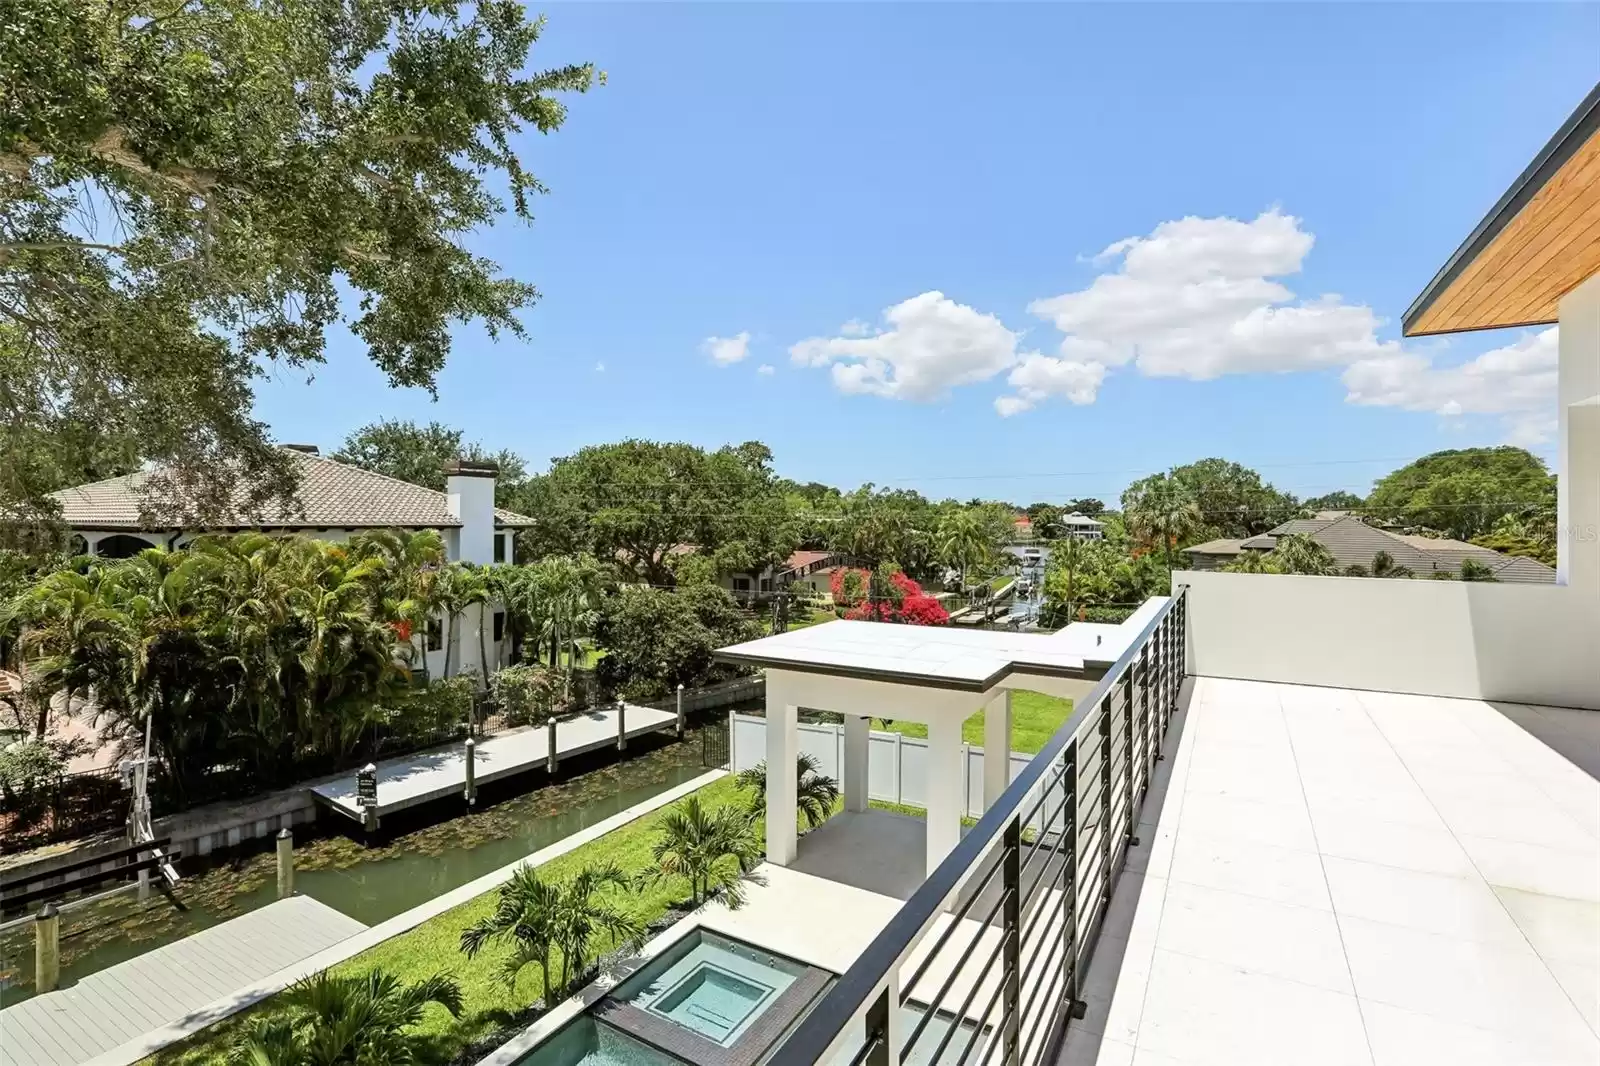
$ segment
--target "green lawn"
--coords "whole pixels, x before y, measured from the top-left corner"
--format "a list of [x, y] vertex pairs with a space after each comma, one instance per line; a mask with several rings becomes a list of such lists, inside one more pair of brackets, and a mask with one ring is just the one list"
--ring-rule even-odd
[[[459, 1021], [437, 1006], [430, 1006], [418, 1032], [435, 1038], [439, 1061], [447, 1061], [467, 1045], [508, 1024], [514, 1016], [543, 995], [537, 967], [525, 968], [515, 990], [508, 989], [495, 972], [508, 949], [491, 946], [470, 961], [458, 948], [462, 930], [494, 909], [498, 890], [493, 890], [372, 948], [335, 968], [336, 972], [355, 973], [382, 966], [406, 982], [443, 972], [453, 977], [462, 987], [465, 1008]], [[632, 822], [539, 867], [542, 874], [569, 878], [586, 865], [611, 859], [631, 873], [648, 867], [659, 811]], [[144, 1060], [143, 1066], [198, 1066], [222, 1062], [250, 1017], [275, 1009], [272, 999]], [[685, 884], [657, 883], [629, 896], [633, 907], [645, 923], [661, 916], [671, 904], [688, 898]], [[697, 793], [711, 809], [743, 800], [730, 776], [704, 787]]]
[[[1018, 690], [1012, 693], [1013, 734], [1011, 750], [1026, 753], [1037, 753], [1069, 717], [1072, 707], [1072, 700], [1030, 691]], [[984, 737], [984, 712], [980, 711], [963, 724], [963, 738], [969, 743], [982, 746]], [[913, 737], [927, 738], [927, 727], [920, 723], [896, 721], [887, 726], [887, 730]], [[885, 729], [881, 722], [873, 722], [874, 729]]]

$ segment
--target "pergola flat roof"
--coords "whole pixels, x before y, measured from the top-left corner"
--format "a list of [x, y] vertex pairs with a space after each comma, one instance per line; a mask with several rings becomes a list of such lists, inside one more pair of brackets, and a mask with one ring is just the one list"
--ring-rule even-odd
[[717, 660], [745, 665], [970, 691], [987, 691], [1013, 672], [1068, 677], [1096, 677], [1118, 659], [1150, 617], [1165, 601], [1165, 597], [1148, 600], [1134, 615], [1119, 625], [1075, 623], [1051, 635], [908, 625], [866, 621], [837, 620], [723, 648], [714, 653]]

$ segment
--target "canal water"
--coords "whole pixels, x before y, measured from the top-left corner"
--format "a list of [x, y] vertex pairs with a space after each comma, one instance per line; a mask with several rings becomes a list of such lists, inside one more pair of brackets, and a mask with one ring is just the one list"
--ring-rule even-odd
[[[381, 837], [363, 842], [354, 826], [332, 815], [295, 831], [295, 889], [370, 926], [385, 920], [517, 860], [704, 773], [701, 726], [692, 724], [681, 743], [665, 734], [631, 740], [625, 760], [615, 761], [616, 752], [595, 752], [563, 762], [555, 782], [547, 783], [542, 771], [481, 787], [476, 810], [445, 817], [446, 801], [386, 818]], [[269, 903], [276, 899], [276, 866], [270, 840], [254, 848], [180, 862], [181, 882], [169, 897], [158, 893], [142, 904], [131, 893], [62, 915], [61, 976], [63, 985]], [[0, 934], [0, 1006], [9, 1006], [33, 995], [34, 948], [31, 922]]]

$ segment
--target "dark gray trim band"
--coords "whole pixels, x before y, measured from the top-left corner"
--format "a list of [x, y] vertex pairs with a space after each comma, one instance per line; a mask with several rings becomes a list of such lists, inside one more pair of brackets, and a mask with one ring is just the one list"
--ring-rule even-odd
[[980, 693], [985, 692], [1015, 673], [1026, 673], [1044, 676], [1095, 681], [1102, 677], [1111, 662], [1098, 660], [1083, 660], [1083, 667], [1067, 667], [1023, 661], [1014, 661], [983, 680], [966, 681], [941, 676], [827, 664], [807, 663], [768, 657], [726, 653], [720, 651], [712, 653], [714, 661], [770, 669], [787, 670], [795, 673], [816, 674], [859, 680], [907, 684], [923, 687]]
[[[1438, 272], [1402, 316], [1403, 335], [1411, 336], [1416, 322], [1489, 245], [1590, 137], [1600, 130], [1600, 84], [1598, 82], [1551, 139]], [[1521, 325], [1539, 325], [1545, 322], [1528, 322]], [[1483, 328], [1509, 328], [1497, 326]]]

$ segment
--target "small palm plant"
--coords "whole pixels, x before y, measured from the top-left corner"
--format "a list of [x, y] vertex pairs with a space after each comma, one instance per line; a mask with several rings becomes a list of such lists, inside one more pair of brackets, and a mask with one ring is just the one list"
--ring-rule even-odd
[[730, 909], [736, 909], [744, 903], [743, 877], [762, 860], [762, 848], [756, 828], [756, 813], [730, 804], [709, 812], [693, 794], [664, 813], [659, 824], [661, 833], [652, 849], [653, 867], [644, 872], [641, 880], [650, 881], [681, 877], [690, 881], [692, 902], [696, 907], [715, 891], [719, 891]]
[[[832, 815], [840, 797], [840, 791], [837, 781], [821, 773], [819, 760], [807, 753], [801, 752], [797, 757], [797, 808], [810, 830], [818, 827]], [[752, 814], [764, 812], [766, 803], [767, 767], [764, 761], [738, 774], [737, 783], [739, 788], [752, 791], [748, 803]]]
[[462, 1013], [462, 992], [449, 977], [438, 975], [408, 985], [384, 970], [374, 970], [364, 974], [337, 977], [326, 970], [299, 982], [286, 992], [287, 1011], [256, 1022], [242, 1037], [232, 1052], [232, 1061], [240, 1066], [340, 1066], [370, 1063], [413, 1063], [419, 1058], [419, 1038], [406, 1032], [421, 1021], [426, 1004], [439, 1003], [455, 1018]]
[[588, 970], [595, 938], [604, 932], [614, 945], [638, 946], [644, 934], [644, 924], [631, 912], [619, 906], [602, 888], [630, 888], [632, 883], [617, 864], [608, 862], [585, 868], [568, 882], [541, 879], [534, 867], [522, 866], [500, 890], [496, 910], [461, 933], [461, 947], [471, 959], [489, 942], [511, 940], [513, 949], [501, 964], [500, 977], [512, 989], [524, 968], [534, 964], [541, 974], [544, 1005], [551, 1006], [565, 997], [574, 981]]
[[1371, 576], [1379, 578], [1399, 579], [1413, 577], [1413, 571], [1408, 567], [1398, 564], [1390, 553], [1381, 550], [1374, 555], [1370, 571]]

